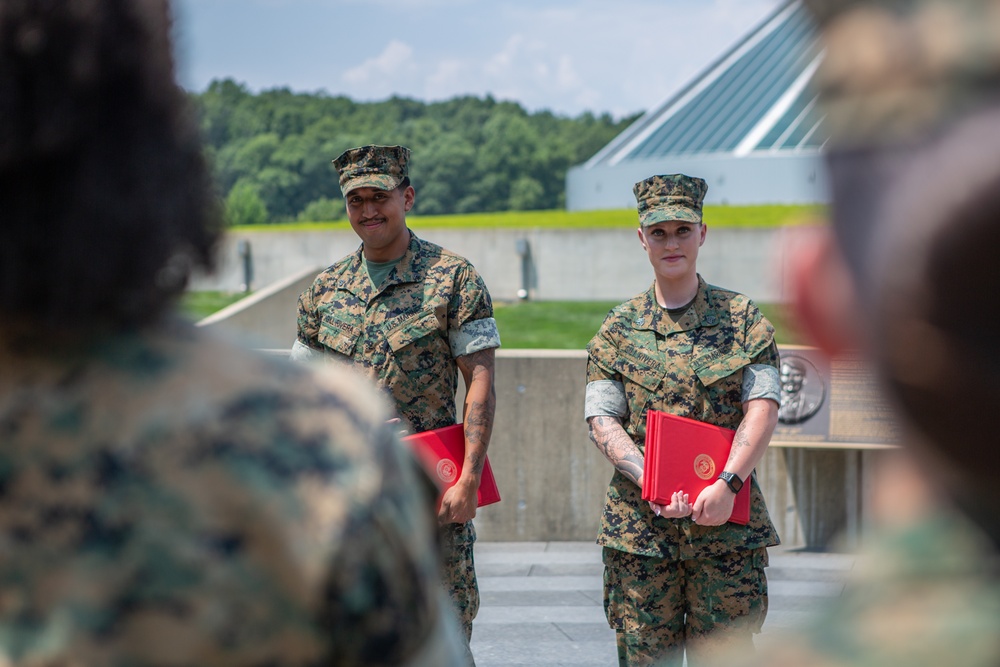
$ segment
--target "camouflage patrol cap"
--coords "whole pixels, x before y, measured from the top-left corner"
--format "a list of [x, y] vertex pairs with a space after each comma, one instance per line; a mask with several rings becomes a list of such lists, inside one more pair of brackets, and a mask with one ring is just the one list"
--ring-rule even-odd
[[369, 187], [385, 190], [392, 190], [398, 187], [408, 175], [408, 164], [411, 150], [402, 146], [390, 146], [368, 145], [347, 150], [332, 162], [339, 173], [339, 182], [342, 193], [346, 196], [350, 191], [362, 187]]
[[824, 56], [814, 82], [825, 117], [825, 129], [831, 148], [901, 144], [932, 133], [955, 117], [962, 116], [986, 104], [993, 104], [1000, 94], [1000, 6], [1000, 0], [804, 0], [819, 27]]
[[640, 223], [643, 227], [666, 221], [685, 221], [695, 223], [702, 223], [702, 203], [708, 188], [705, 180], [680, 174], [652, 176], [635, 184], [633, 191], [636, 197]]

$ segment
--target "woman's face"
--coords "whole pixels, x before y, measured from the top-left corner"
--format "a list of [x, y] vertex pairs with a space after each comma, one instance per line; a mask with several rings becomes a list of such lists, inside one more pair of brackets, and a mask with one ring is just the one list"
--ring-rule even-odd
[[639, 228], [638, 233], [640, 241], [657, 276], [669, 280], [688, 278], [696, 273], [696, 262], [699, 250], [705, 240], [707, 231], [704, 223], [693, 223], [685, 221], [666, 221]]

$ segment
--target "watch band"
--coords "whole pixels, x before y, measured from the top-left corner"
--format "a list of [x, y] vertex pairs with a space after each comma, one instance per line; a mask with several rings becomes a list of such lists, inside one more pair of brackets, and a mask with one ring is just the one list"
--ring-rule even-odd
[[734, 494], [738, 494], [743, 487], [744, 481], [740, 479], [740, 477], [734, 473], [724, 471], [719, 474], [718, 478], [723, 480]]

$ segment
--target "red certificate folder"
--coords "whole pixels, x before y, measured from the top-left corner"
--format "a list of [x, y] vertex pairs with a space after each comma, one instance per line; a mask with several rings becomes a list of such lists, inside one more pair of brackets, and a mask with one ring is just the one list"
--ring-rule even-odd
[[[692, 504], [703, 490], [714, 483], [727, 462], [735, 434], [732, 430], [650, 409], [647, 413], [645, 449], [645, 465], [642, 494], [642, 499], [665, 505], [669, 504], [671, 495], [678, 490], [688, 493]], [[749, 522], [751, 485], [749, 478], [736, 496], [730, 522], [744, 525]]]
[[[442, 494], [456, 483], [460, 475], [465, 457], [464, 426], [461, 423], [404, 437], [402, 441], [410, 446], [440, 488]], [[478, 507], [500, 502], [500, 496], [489, 461], [488, 456], [484, 463], [478, 493]]]

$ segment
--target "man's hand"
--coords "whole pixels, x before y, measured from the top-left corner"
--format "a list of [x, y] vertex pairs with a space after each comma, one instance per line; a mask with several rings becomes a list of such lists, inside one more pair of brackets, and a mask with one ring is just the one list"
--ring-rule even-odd
[[444, 493], [438, 515], [439, 524], [457, 523], [463, 524], [475, 517], [478, 503], [478, 481], [471, 478], [460, 477], [459, 481]]
[[696, 500], [692, 508], [692, 517], [697, 524], [707, 526], [714, 526], [721, 525], [727, 521], [732, 513], [736, 496], [729, 488], [723, 480], [716, 480], [716, 482], [702, 491]]

